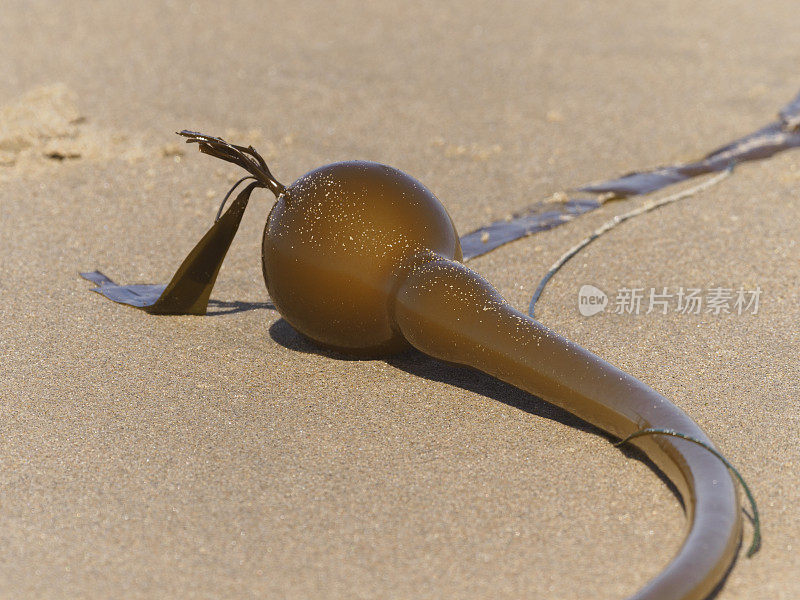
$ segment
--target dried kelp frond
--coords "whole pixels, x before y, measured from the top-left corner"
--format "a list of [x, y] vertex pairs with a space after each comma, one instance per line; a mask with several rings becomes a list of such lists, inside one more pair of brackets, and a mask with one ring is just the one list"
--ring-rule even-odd
[[252, 146], [246, 147], [231, 144], [221, 138], [187, 130], [183, 130], [177, 134], [187, 138], [186, 143], [198, 143], [200, 152], [238, 165], [247, 171], [265, 187], [269, 189], [277, 196], [285, 191], [285, 186], [278, 182], [271, 173], [264, 159]]

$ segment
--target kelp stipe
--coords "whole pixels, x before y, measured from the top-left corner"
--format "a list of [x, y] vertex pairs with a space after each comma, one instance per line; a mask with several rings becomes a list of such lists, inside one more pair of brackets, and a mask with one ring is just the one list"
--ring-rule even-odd
[[[444, 206], [420, 182], [394, 168], [370, 162], [342, 162], [314, 169], [287, 187], [278, 184], [253, 149], [231, 145], [218, 138], [183, 131], [204, 152], [245, 167], [256, 180], [243, 193], [258, 185], [271, 189], [278, 197], [266, 222], [262, 245], [262, 264], [266, 286], [278, 311], [295, 329], [323, 346], [359, 355], [382, 356], [412, 346], [436, 358], [477, 368], [561, 407], [616, 437], [624, 438], [644, 429], [669, 429], [713, 447], [705, 434], [685, 413], [651, 388], [510, 306], [487, 281], [461, 263], [462, 255], [458, 234]], [[695, 443], [673, 436], [647, 436], [632, 440], [675, 484], [683, 498], [689, 524], [685, 542], [665, 570], [631, 598], [639, 600], [700, 600], [713, 590], [734, 560], [741, 533], [741, 517], [736, 484], [722, 461]]]
[[[473, 367], [530, 392], [621, 438], [647, 427], [670, 428], [712, 445], [709, 439], [685, 413], [649, 387], [510, 306], [486, 280], [462, 264], [459, 239], [447, 211], [424, 185], [394, 168], [373, 163], [348, 162], [325, 166], [310, 172], [286, 188], [273, 207], [265, 227], [262, 248], [265, 281], [275, 306], [293, 327], [319, 344], [341, 351], [364, 355], [388, 354], [408, 344], [436, 358]], [[741, 517], [736, 485], [723, 463], [704, 449], [682, 438], [638, 438], [634, 442], [673, 481], [683, 497], [690, 526], [684, 544], [665, 570], [632, 598], [640, 600], [703, 599], [722, 579], [735, 558], [741, 533]]]

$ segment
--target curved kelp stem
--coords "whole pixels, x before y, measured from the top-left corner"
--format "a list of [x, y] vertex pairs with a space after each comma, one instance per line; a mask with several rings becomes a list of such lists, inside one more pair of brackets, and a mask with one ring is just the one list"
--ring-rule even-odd
[[666, 435], [680, 438], [696, 444], [704, 448], [724, 464], [733, 474], [740, 484], [751, 506], [753, 514], [753, 537], [750, 545], [746, 553], [747, 558], [751, 557], [760, 550], [761, 538], [760, 518], [755, 498], [745, 480], [739, 472], [719, 451], [700, 440], [673, 430], [649, 428], [636, 431], [613, 445], [617, 446], [621, 446], [636, 438], [648, 435]]
[[219, 220], [223, 213], [224, 208], [228, 200], [233, 193], [238, 187], [242, 182], [252, 179], [258, 181], [255, 177], [251, 175], [243, 177], [236, 181], [223, 198], [221, 202], [217, 213], [215, 217], [215, 222]]
[[[641, 382], [511, 307], [483, 278], [460, 263], [427, 254], [416, 259], [398, 276], [400, 280], [395, 307], [397, 324], [408, 341], [420, 350], [442, 360], [472, 366], [555, 404], [616, 437], [625, 438], [641, 430], [655, 427], [680, 431], [713, 449], [710, 439], [683, 411]], [[631, 439], [674, 483], [683, 497], [690, 526], [682, 547], [664, 571], [630, 599], [643, 600], [668, 599], [697, 600], [704, 598], [720, 582], [735, 557], [741, 533], [741, 518], [735, 482], [718, 458], [689, 440], [664, 437]]]
[[[683, 497], [690, 529], [679, 551], [662, 573], [631, 598], [638, 600], [701, 600], [720, 583], [735, 557], [741, 533], [741, 520], [736, 483], [703, 431], [685, 413], [651, 388], [510, 306], [488, 282], [460, 262], [463, 255], [456, 228], [442, 203], [420, 182], [392, 167], [361, 161], [335, 163], [312, 170], [286, 188], [274, 179], [263, 159], [252, 148], [232, 145], [219, 138], [186, 131], [181, 134], [205, 153], [244, 167], [256, 181], [248, 185], [195, 249], [157, 299], [139, 307], [154, 312], [204, 312], [209, 292], [253, 188], [265, 186], [278, 197], [266, 221], [262, 243], [262, 264], [265, 284], [276, 309], [295, 329], [324, 347], [360, 356], [386, 356], [412, 346], [436, 358], [477, 368], [558, 406], [618, 438], [629, 438], [672, 480]], [[99, 273], [86, 275], [101, 285], [98, 290], [114, 300], [114, 286]], [[678, 432], [687, 437], [640, 435], [636, 432], [655, 429]]]

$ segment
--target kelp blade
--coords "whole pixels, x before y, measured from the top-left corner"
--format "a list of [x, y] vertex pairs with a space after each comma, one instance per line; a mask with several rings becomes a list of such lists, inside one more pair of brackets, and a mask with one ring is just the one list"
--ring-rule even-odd
[[244, 188], [221, 218], [217, 220], [184, 260], [169, 283], [165, 285], [135, 284], [131, 285], [118, 285], [98, 271], [80, 273], [83, 277], [97, 284], [95, 291], [113, 301], [140, 309], [152, 314], [183, 314], [202, 315], [206, 314], [209, 297], [225, 257], [239, 226], [253, 189], [260, 186], [257, 181]]

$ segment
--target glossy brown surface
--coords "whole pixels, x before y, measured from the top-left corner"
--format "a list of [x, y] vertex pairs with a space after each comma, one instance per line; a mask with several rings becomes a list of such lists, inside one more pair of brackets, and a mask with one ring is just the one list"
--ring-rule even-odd
[[[621, 438], [647, 427], [670, 428], [711, 444], [703, 432], [687, 415], [654, 390], [511, 307], [489, 283], [461, 263], [457, 233], [447, 213], [432, 194], [417, 181], [392, 168], [371, 163], [351, 162], [325, 166], [304, 176], [284, 191], [269, 216], [263, 238], [263, 268], [268, 290], [280, 313], [299, 331], [324, 346], [356, 354], [390, 353], [407, 343], [432, 356], [450, 362], [469, 365], [530, 392]], [[643, 599], [697, 599], [705, 597], [722, 578], [736, 554], [742, 527], [735, 483], [724, 465], [702, 448], [684, 440], [660, 437], [639, 439], [635, 442], [666, 474], [682, 493], [690, 525], [683, 548], [663, 572], [632, 598]]]
[[[445, 208], [420, 182], [391, 167], [369, 162], [341, 162], [315, 169], [286, 188], [276, 181], [254, 149], [229, 145], [218, 138], [183, 131], [204, 152], [243, 166], [256, 178], [187, 258], [160, 298], [173, 298], [171, 306], [191, 312], [204, 305], [250, 193], [256, 187], [269, 187], [278, 197], [265, 226], [262, 246], [264, 279], [275, 306], [293, 327], [322, 346], [357, 355], [386, 356], [410, 345], [440, 360], [472, 366], [565, 409], [620, 439], [644, 428], [670, 429], [712, 445], [706, 435], [684, 412], [646, 385], [511, 307], [488, 282], [459, 262], [463, 258], [457, 232]], [[736, 485], [724, 465], [705, 449], [678, 437], [639, 437], [635, 442], [674, 483], [683, 497], [689, 525], [685, 542], [672, 562], [632, 599], [642, 600], [698, 600], [705, 597], [721, 580], [735, 557], [741, 532], [741, 520]], [[106, 292], [118, 287], [98, 273], [85, 275], [102, 286], [97, 290], [115, 300], [137, 306]]]
[[[605, 431], [621, 438], [646, 427], [675, 429], [710, 444], [706, 435], [683, 411], [646, 385], [510, 306], [481, 276], [459, 263], [428, 255], [416, 263], [398, 291], [396, 310], [397, 325], [411, 344], [424, 352], [449, 362], [471, 365], [565, 409]], [[740, 513], [735, 485], [725, 466], [704, 449], [683, 440], [655, 438], [637, 444], [680, 490], [691, 527], [681, 550], [665, 570], [632, 598], [645, 599], [703, 599], [722, 578], [736, 554], [741, 530]]]
[[430, 191], [414, 179], [391, 167], [369, 162], [347, 162], [324, 166], [301, 177], [282, 193], [269, 215], [263, 238], [263, 264], [265, 281], [271, 297], [284, 318], [298, 330], [323, 345], [356, 354], [371, 355], [395, 351], [407, 345], [396, 326], [392, 313], [394, 293], [400, 282], [397, 267], [405, 258], [428, 248], [450, 259], [462, 259], [458, 235], [446, 210]]

